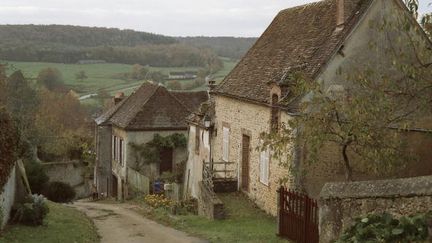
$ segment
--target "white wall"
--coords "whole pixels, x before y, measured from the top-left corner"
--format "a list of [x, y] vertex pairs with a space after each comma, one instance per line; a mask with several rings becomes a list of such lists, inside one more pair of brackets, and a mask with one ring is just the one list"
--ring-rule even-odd
[[7, 182], [3, 188], [2, 187], [2, 192], [0, 195], [0, 204], [2, 212], [3, 218], [0, 218], [1, 222], [0, 223], [0, 229], [2, 229], [6, 225], [10, 218], [10, 212], [15, 200], [16, 186], [16, 167], [15, 165], [9, 176], [9, 178]]

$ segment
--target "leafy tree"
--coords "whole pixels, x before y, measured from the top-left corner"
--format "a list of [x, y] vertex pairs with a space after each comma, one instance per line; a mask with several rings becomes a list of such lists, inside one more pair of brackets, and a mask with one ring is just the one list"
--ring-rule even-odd
[[[298, 104], [299, 114], [282, 126], [280, 131], [269, 134], [263, 134], [264, 141], [263, 148], [270, 147], [273, 151], [275, 157], [281, 159], [284, 165], [297, 166], [292, 164], [294, 154], [292, 148], [293, 143], [306, 150], [305, 163], [324, 163], [326, 158], [320, 155], [320, 151], [336, 147], [343, 161], [346, 180], [353, 180], [353, 164], [357, 164], [366, 171], [379, 174], [390, 173], [410, 159], [415, 159], [415, 155], [409, 152], [404, 141], [404, 131], [414, 127], [416, 123], [431, 114], [430, 108], [432, 103], [432, 52], [426, 48], [430, 43], [423, 38], [419, 38], [417, 27], [409, 23], [407, 18], [398, 16], [390, 21], [384, 21], [372, 27], [380, 31], [383, 36], [388, 37], [397, 32], [399, 36], [398, 40], [392, 39], [387, 39], [388, 46], [378, 46], [373, 41], [369, 44], [372, 51], [376, 49], [383, 52], [389, 63], [385, 64], [385, 68], [388, 72], [379, 72], [373, 67], [373, 62], [353, 64], [349, 74], [344, 73], [342, 69], [338, 70], [339, 75], [344, 74], [345, 81], [336, 85], [331, 85], [327, 82], [319, 83], [309, 79], [300, 72], [293, 72], [287, 75], [285, 82], [291, 87], [293, 97], [297, 97], [302, 101]], [[397, 48], [397, 44], [406, 48]]]
[[83, 81], [88, 78], [88, 77], [85, 72], [85, 71], [82, 70], [80, 71], [79, 72], [75, 74], [76, 79], [82, 82]]
[[39, 90], [40, 101], [40, 105], [37, 111], [37, 115], [35, 123], [40, 138], [39, 145], [39, 155], [43, 157], [46, 160], [51, 160], [65, 157], [78, 156], [83, 139], [91, 137], [91, 133], [87, 123], [88, 119], [86, 111], [77, 98], [72, 95], [53, 92], [46, 89]]
[[148, 76], [150, 80], [158, 83], [162, 83], [165, 79], [165, 75], [162, 73], [158, 71], [152, 71], [154, 72], [150, 72]]
[[40, 86], [52, 91], [60, 91], [65, 89], [61, 72], [58, 69], [54, 68], [45, 68], [40, 71], [37, 78], [37, 84]]
[[147, 75], [149, 72], [148, 68], [145, 67], [141, 65], [137, 64], [135, 64], [134, 66], [133, 64], [132, 70], [130, 74], [130, 78], [136, 80], [141, 80], [146, 79]]

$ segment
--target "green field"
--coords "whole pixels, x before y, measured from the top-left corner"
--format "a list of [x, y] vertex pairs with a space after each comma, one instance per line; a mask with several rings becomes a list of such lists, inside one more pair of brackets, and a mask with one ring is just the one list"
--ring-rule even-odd
[[[120, 64], [113, 64], [109, 63], [105, 64], [65, 64], [53, 63], [31, 62], [18, 62], [0, 61], [0, 63], [7, 63], [9, 68], [8, 71], [9, 74], [17, 70], [21, 70], [28, 79], [35, 80], [40, 70], [49, 67], [58, 69], [62, 73], [64, 82], [69, 87], [80, 95], [84, 95], [96, 93], [103, 90], [111, 94], [121, 91], [128, 95], [144, 81], [138, 81], [124, 80], [113, 77], [117, 74], [130, 72], [132, 69], [132, 65]], [[223, 58], [224, 68], [215, 74], [216, 81], [220, 81], [229, 73], [236, 63], [236, 62]], [[150, 67], [150, 71], [159, 71], [167, 75], [171, 72], [176, 71], [186, 71], [188, 70], [195, 71], [199, 70], [199, 67], [175, 67], [171, 68], [161, 67]], [[75, 78], [76, 73], [81, 71], [84, 71], [88, 77], [85, 81], [80, 81]], [[84, 101], [87, 103], [91, 103], [96, 100], [89, 99]], [[193, 82], [193, 80], [181, 80], [181, 82]], [[196, 90], [202, 90], [206, 88], [204, 85]]]

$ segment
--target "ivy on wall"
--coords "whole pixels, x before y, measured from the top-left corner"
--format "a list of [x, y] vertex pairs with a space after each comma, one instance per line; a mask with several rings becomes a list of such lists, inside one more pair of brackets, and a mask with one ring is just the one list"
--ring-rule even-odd
[[146, 143], [142, 144], [129, 143], [129, 145], [132, 149], [134, 156], [136, 160], [137, 170], [139, 170], [145, 165], [156, 163], [160, 163], [160, 153], [165, 149], [185, 148], [187, 145], [187, 137], [183, 134], [176, 133], [165, 137], [159, 134], [155, 134], [152, 140]]

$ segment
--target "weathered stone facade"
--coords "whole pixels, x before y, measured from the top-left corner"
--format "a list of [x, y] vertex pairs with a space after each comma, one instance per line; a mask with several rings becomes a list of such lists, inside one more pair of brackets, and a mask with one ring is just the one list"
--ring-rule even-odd
[[[260, 182], [260, 153], [258, 149], [260, 145], [260, 134], [270, 132], [271, 120], [271, 108], [267, 106], [255, 104], [221, 96], [215, 96], [216, 107], [216, 121], [215, 128], [217, 131], [212, 146], [213, 160], [218, 161], [223, 161], [223, 127], [228, 127], [230, 131], [229, 136], [229, 162], [235, 162], [233, 169], [237, 171], [237, 177], [239, 180], [239, 189], [242, 184], [241, 178], [242, 164], [242, 136], [247, 135], [250, 139], [249, 164], [249, 191], [244, 191], [260, 208], [273, 215], [277, 215], [277, 190], [280, 185], [278, 180], [290, 176], [288, 169], [279, 165], [279, 161], [270, 158], [269, 175], [268, 186]], [[287, 114], [282, 113], [282, 121], [289, 119]]]
[[432, 210], [432, 175], [426, 177], [422, 177], [403, 179], [346, 183], [329, 183], [325, 185], [321, 193], [320, 206], [320, 242], [331, 242], [336, 239], [344, 230], [350, 226], [355, 218], [367, 215], [371, 213], [380, 213], [387, 212], [397, 217], [420, 213], [428, 212]]
[[112, 125], [101, 125], [96, 127], [95, 137], [96, 147], [96, 161], [94, 175], [94, 182], [97, 188], [97, 191], [102, 195], [112, 195], [112, 162], [111, 164], [112, 156]]
[[[200, 191], [198, 182], [202, 181], [203, 162], [210, 162], [210, 148], [211, 140], [209, 131], [199, 127], [197, 125], [191, 124], [189, 128], [188, 151], [188, 160], [186, 165], [184, 181], [184, 197], [187, 198], [190, 196], [197, 198]], [[198, 137], [199, 149], [196, 148], [197, 143], [196, 138]], [[199, 133], [197, 136], [197, 132]]]
[[[151, 141], [157, 133], [158, 134], [163, 137], [165, 137], [177, 133], [187, 136], [187, 132], [183, 130], [161, 131], [129, 131], [113, 126], [113, 135], [123, 140], [125, 145], [124, 158], [124, 163], [122, 164], [110, 158], [112, 162], [112, 173], [117, 179], [117, 196], [119, 199], [128, 198], [129, 195], [128, 190], [128, 172], [129, 168], [136, 170], [151, 181], [158, 178], [160, 175], [159, 168], [159, 164], [155, 163], [152, 163], [148, 165], [144, 165], [144, 168], [137, 168], [136, 156], [131, 145], [134, 144], [141, 145]], [[173, 150], [173, 169], [175, 165], [187, 160], [187, 148], [177, 148]], [[141, 191], [145, 193], [145, 190]]]

